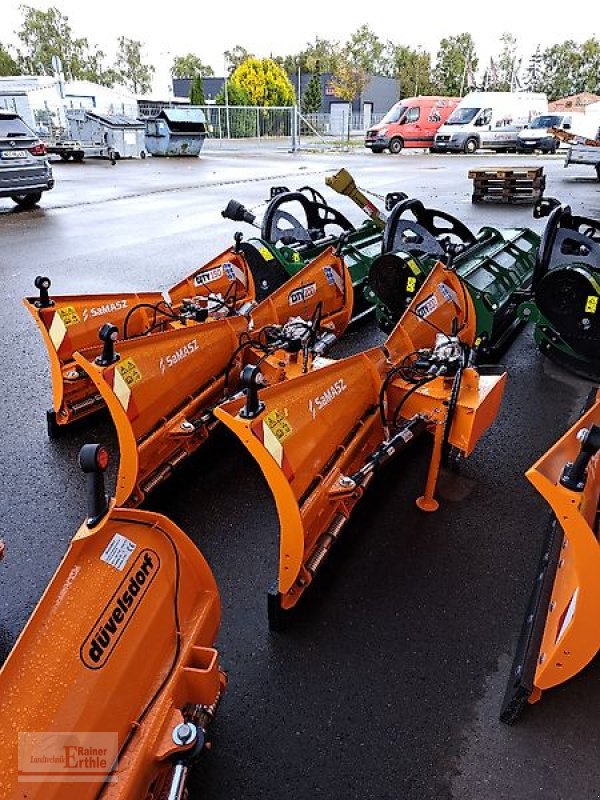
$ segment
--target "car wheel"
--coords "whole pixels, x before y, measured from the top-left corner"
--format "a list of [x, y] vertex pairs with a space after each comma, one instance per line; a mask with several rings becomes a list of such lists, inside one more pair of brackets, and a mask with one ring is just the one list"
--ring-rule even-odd
[[395, 154], [400, 153], [403, 147], [403, 142], [401, 138], [396, 137], [391, 140], [389, 145], [389, 149], [390, 153]]
[[67, 153], [61, 153], [60, 156], [61, 159], [66, 162], [71, 158], [71, 154]]
[[596, 172], [597, 180], [600, 181], [600, 164], [597, 164], [595, 167]]
[[472, 138], [468, 138], [463, 147], [464, 153], [469, 154], [473, 154], [477, 151], [478, 147], [477, 139]]
[[78, 151], [73, 154], [73, 160], [78, 163], [81, 163], [84, 159], [84, 152]]
[[42, 192], [37, 192], [24, 195], [12, 195], [11, 198], [17, 205], [19, 208], [28, 209], [33, 208], [40, 200], [42, 196]]
[[146, 157], [146, 151], [144, 150], [143, 149], [140, 153], [140, 157], [141, 159], [145, 159]]
[[371, 148], [373, 153], [381, 154], [384, 150], [386, 148], [380, 147], [373, 147]]

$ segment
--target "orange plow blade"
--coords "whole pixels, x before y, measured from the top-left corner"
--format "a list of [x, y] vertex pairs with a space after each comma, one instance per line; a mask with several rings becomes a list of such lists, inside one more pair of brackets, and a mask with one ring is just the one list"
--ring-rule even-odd
[[470, 347], [474, 334], [472, 305], [455, 274], [438, 264], [384, 346], [339, 361], [258, 391], [257, 398], [235, 399], [216, 408], [214, 414], [240, 438], [257, 461], [273, 493], [280, 520], [280, 560], [277, 588], [269, 596], [270, 625], [279, 626], [283, 612], [293, 607], [312, 580], [378, 468], [424, 433], [434, 434], [434, 449], [426, 486], [417, 504], [426, 512], [438, 508], [434, 496], [439, 466], [451, 446], [468, 455], [497, 414], [506, 377], [501, 370], [485, 376], [470, 365]]
[[[196, 326], [187, 325], [150, 336], [142, 336], [123, 342], [107, 341], [108, 349], [99, 360], [95, 350], [75, 354], [74, 359], [79, 369], [89, 377], [109, 409], [117, 431], [121, 456], [117, 483], [116, 500], [119, 505], [138, 505], [150, 491], [171, 475], [174, 469], [204, 442], [216, 423], [213, 413], [214, 407], [239, 389], [241, 369], [260, 361], [269, 382], [278, 382], [288, 375], [311, 369], [315, 361], [344, 329], [350, 318], [352, 306], [352, 290], [347, 270], [341, 260], [330, 250], [303, 269], [280, 290], [256, 307], [248, 319], [244, 316], [233, 316]], [[297, 293], [304, 294], [304, 300], [291, 302]]]
[[590, 406], [573, 427], [527, 472], [527, 477], [552, 508], [553, 520], [547, 540], [544, 544], [540, 566], [521, 635], [501, 711], [501, 720], [511, 725], [518, 718], [526, 706], [539, 700], [543, 691], [566, 681], [583, 669], [594, 657], [600, 648], [600, 639], [597, 623], [600, 612], [600, 547], [599, 543], [600, 453], [600, 390], [594, 389], [590, 399]]
[[0, 735], [2, 770], [2, 797], [8, 800], [109, 798], [113, 800], [143, 800], [162, 796], [179, 764], [179, 773], [192, 758], [226, 684], [213, 646], [220, 622], [220, 603], [214, 577], [199, 551], [181, 530], [160, 514], [122, 509], [114, 506], [104, 508], [102, 519], [90, 519], [82, 525], [0, 673]]
[[102, 365], [87, 357], [88, 353], [75, 353], [75, 362], [90, 378], [105, 401], [114, 422], [119, 442], [120, 460], [115, 499], [118, 505], [138, 505], [150, 491], [170, 475], [172, 470], [204, 442], [214, 421], [210, 410], [223, 397], [225, 372], [238, 346], [239, 336], [248, 326], [247, 320], [239, 316], [226, 319], [116, 343], [118, 351]]
[[63, 427], [96, 411], [103, 406], [102, 398], [85, 373], [78, 369], [73, 358], [75, 352], [85, 350], [99, 354], [98, 333], [99, 327], [108, 322], [117, 327], [121, 339], [157, 333], [181, 324], [192, 324], [235, 314], [238, 309], [255, 300], [254, 283], [244, 255], [235, 248], [230, 248], [167, 291], [164, 297], [161, 292], [50, 296], [50, 279], [40, 276], [34, 281], [40, 296], [24, 298], [24, 304], [36, 321], [45, 343], [50, 363], [53, 400], [53, 409], [48, 414], [48, 433], [55, 436]]

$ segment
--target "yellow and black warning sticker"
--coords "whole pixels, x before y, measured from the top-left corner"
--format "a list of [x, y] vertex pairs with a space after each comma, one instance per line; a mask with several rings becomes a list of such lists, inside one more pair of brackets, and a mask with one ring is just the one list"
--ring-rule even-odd
[[75, 324], [80, 323], [80, 318], [77, 312], [73, 306], [66, 306], [57, 310], [57, 312], [65, 326], [68, 327]]
[[294, 251], [291, 258], [292, 262], [296, 263], [301, 261], [301, 257], [299, 253], [295, 252]]
[[266, 246], [263, 246], [259, 248], [259, 252], [262, 257], [263, 257], [265, 261], [269, 261], [274, 259], [274, 257], [272, 253]]
[[274, 410], [265, 417], [264, 422], [268, 427], [279, 442], [283, 442], [287, 438], [293, 433], [293, 428], [287, 420], [285, 411], [278, 410]]
[[421, 270], [414, 260], [415, 259], [409, 259], [407, 262], [409, 268], [414, 275], [419, 275], [421, 272]]
[[585, 308], [585, 312], [593, 314], [596, 313], [599, 299], [597, 295], [592, 295], [587, 297], [586, 305]]
[[407, 278], [406, 289], [408, 293], [414, 293], [416, 289], [416, 278], [411, 276]]
[[118, 364], [116, 368], [126, 385], [130, 387], [138, 383], [142, 380], [142, 375], [133, 358], [129, 357]]

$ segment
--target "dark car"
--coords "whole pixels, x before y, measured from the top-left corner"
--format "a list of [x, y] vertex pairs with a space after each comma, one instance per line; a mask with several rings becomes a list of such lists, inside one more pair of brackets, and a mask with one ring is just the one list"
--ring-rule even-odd
[[16, 112], [0, 111], [0, 197], [9, 197], [21, 208], [32, 208], [41, 198], [42, 192], [53, 188], [54, 182], [50, 165], [47, 158], [46, 147]]

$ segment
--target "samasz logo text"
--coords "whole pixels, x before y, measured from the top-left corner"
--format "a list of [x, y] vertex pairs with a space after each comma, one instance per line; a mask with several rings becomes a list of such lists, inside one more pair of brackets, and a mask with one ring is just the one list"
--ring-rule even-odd
[[171, 354], [161, 357], [159, 365], [161, 373], [164, 374], [167, 368], [171, 368], [180, 362], [199, 350], [198, 341], [195, 339], [187, 343]]
[[123, 299], [88, 309], [87, 308], [83, 310], [83, 320], [85, 321], [90, 317], [94, 318], [126, 309], [128, 306], [127, 300]]
[[317, 412], [322, 410], [340, 395], [348, 389], [347, 385], [343, 379], [339, 379], [332, 384], [327, 390], [320, 395], [314, 398], [309, 400], [308, 407], [313, 419], [315, 419]]

